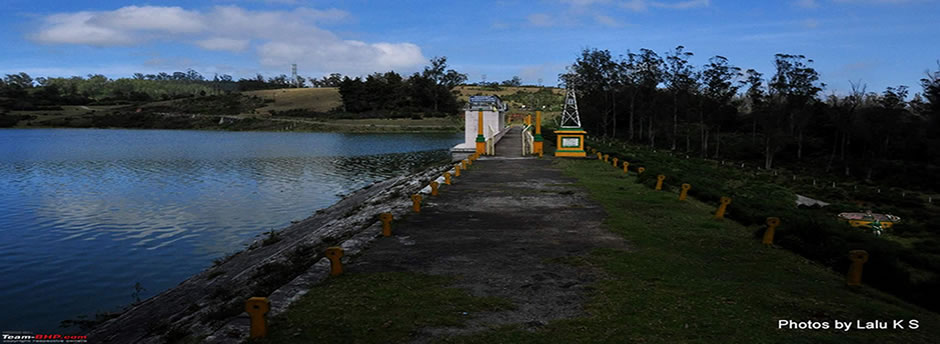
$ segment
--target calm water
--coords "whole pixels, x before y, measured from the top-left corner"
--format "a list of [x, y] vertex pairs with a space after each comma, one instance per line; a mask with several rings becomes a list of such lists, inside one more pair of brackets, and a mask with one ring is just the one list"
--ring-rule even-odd
[[336, 202], [344, 194], [381, 179], [399, 175], [447, 158], [446, 149], [463, 140], [461, 134], [372, 134], [225, 132], [188, 131], [51, 129], [45, 130], [0, 130], [0, 277], [0, 299], [5, 309], [0, 315], [0, 330], [55, 330], [61, 320], [98, 311], [115, 310], [133, 301], [135, 282], [146, 288], [139, 296], [144, 299], [175, 285], [212, 264], [212, 260], [244, 247], [262, 232], [286, 226]]

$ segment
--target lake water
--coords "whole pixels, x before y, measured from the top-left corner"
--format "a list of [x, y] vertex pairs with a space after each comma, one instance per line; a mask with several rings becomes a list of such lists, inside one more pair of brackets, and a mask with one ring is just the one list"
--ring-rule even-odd
[[284, 227], [338, 201], [345, 194], [376, 181], [400, 175], [450, 157], [444, 149], [462, 141], [462, 134], [362, 134], [58, 129], [0, 130], [0, 299], [6, 310], [0, 313], [0, 331], [32, 331], [55, 330], [61, 320], [99, 311], [113, 311], [134, 301], [135, 283], [144, 288], [138, 297], [145, 298], [169, 288], [211, 265], [214, 259], [243, 248], [262, 232]]

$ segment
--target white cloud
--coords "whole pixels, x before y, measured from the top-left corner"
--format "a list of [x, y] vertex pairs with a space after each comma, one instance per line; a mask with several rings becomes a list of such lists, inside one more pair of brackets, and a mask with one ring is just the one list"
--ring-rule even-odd
[[254, 46], [260, 63], [266, 66], [283, 66], [290, 63], [298, 63], [308, 70], [354, 74], [414, 67], [427, 61], [418, 46], [408, 42], [362, 42], [343, 39], [317, 25], [344, 21], [350, 17], [347, 12], [336, 9], [299, 8], [288, 11], [253, 11], [234, 6], [217, 6], [206, 11], [188, 10], [178, 7], [128, 6], [111, 11], [88, 11], [56, 14], [45, 17], [39, 29], [29, 36], [35, 41], [48, 44], [69, 44], [99, 46], [124, 46], [141, 45], [154, 40], [191, 43], [204, 50], [238, 52]]
[[623, 2], [620, 6], [626, 9], [638, 12], [646, 11], [648, 7], [647, 1], [643, 0], [631, 0], [629, 1]]
[[547, 14], [541, 13], [536, 13], [528, 16], [527, 18], [529, 23], [534, 26], [545, 27], [552, 26], [553, 22], [552, 17]]
[[650, 7], [666, 9], [689, 9], [693, 8], [706, 7], [710, 6], [710, 0], [692, 0], [673, 2], [650, 1], [646, 0], [630, 0], [619, 3], [619, 6], [625, 9], [637, 12], [641, 12], [645, 11]]
[[239, 52], [245, 50], [249, 44], [249, 40], [216, 37], [194, 42], [199, 46], [206, 50]]
[[599, 23], [604, 26], [611, 27], [620, 27], [621, 23], [615, 19], [609, 16], [605, 15], [600, 15], [600, 14], [595, 16], [595, 20]]

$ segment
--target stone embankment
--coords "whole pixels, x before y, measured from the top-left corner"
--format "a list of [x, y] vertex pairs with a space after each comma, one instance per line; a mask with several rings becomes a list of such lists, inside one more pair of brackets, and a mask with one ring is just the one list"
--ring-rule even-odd
[[329, 246], [343, 246], [347, 260], [354, 256], [369, 242], [380, 234], [381, 228], [377, 215], [384, 212], [391, 212], [396, 218], [410, 211], [412, 203], [409, 196], [422, 190], [426, 192], [428, 183], [454, 166], [447, 165], [430, 168], [418, 173], [394, 178], [373, 184], [348, 196], [336, 204], [282, 230], [258, 239], [246, 249], [217, 261], [214, 266], [182, 282], [177, 286], [130, 307], [115, 318], [100, 324], [87, 337], [97, 343], [170, 343], [186, 339], [222, 343], [237, 342], [247, 337], [248, 321], [244, 308], [246, 299], [256, 296], [268, 296], [272, 305], [270, 316], [278, 314], [328, 275], [329, 263], [323, 252]]

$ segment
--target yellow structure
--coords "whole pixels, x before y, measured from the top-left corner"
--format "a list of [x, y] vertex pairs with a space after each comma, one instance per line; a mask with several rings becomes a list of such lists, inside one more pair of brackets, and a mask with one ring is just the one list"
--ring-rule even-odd
[[541, 134], [541, 111], [536, 111], [535, 128], [535, 133], [533, 143], [533, 149], [535, 153], [539, 154], [540, 158], [543, 151], [543, 138]]
[[562, 127], [555, 131], [557, 139], [555, 156], [564, 157], [585, 157], [586, 153], [584, 150], [584, 137], [587, 133], [580, 128], [572, 127]]
[[264, 297], [250, 297], [245, 304], [245, 310], [250, 316], [250, 338], [261, 338], [265, 337], [267, 332], [265, 315], [270, 309], [270, 304], [268, 299]]
[[389, 213], [382, 213], [379, 215], [379, 219], [381, 220], [383, 228], [383, 236], [387, 237], [391, 236], [391, 222], [393, 219], [393, 214]]
[[603, 156], [602, 152], [597, 152], [596, 155], [597, 153], [598, 160], [603, 160]]
[[775, 229], [780, 223], [780, 219], [776, 217], [769, 217], [765, 220], [768, 226], [763, 236], [762, 243], [765, 245], [772, 245], [775, 233]]
[[608, 154], [604, 154], [603, 159], [604, 157], [604, 161], [605, 163], [609, 162], [609, 156]]
[[477, 137], [475, 141], [476, 143], [476, 151], [475, 149], [476, 154], [484, 154], [486, 150], [486, 140], [484, 136], [484, 115], [482, 109], [478, 115], [478, 133]]
[[432, 181], [431, 183], [430, 181], [431, 192], [431, 196], [438, 196], [438, 189], [439, 185], [438, 182], [434, 181]]
[[680, 194], [678, 200], [682, 201], [686, 200], [688, 192], [692, 185], [685, 183], [681, 185], [681, 189]]
[[645, 172], [645, 168], [643, 167], [639, 167], [637, 170], [638, 175], [643, 173]]
[[661, 174], [657, 176], [657, 182], [655, 188], [656, 191], [662, 190], [663, 182], [666, 178], [666, 176]]
[[868, 260], [869, 256], [867, 252], [863, 250], [853, 250], [849, 252], [849, 258], [852, 262], [849, 268], [847, 275], [847, 285], [852, 286], [859, 286], [861, 283], [862, 272], [864, 263]]
[[333, 276], [337, 276], [343, 273], [343, 269], [341, 259], [344, 254], [343, 248], [336, 246], [327, 248], [325, 254], [328, 259], [330, 259], [331, 265], [331, 270], [330, 274]]
[[454, 176], [459, 178], [461, 170], [461, 166], [460, 165], [456, 165], [455, 168], [455, 172]]
[[621, 164], [623, 164], [623, 171], [624, 173], [628, 173], [628, 168], [630, 164], [628, 161], [625, 161]]
[[413, 201], [413, 211], [417, 213], [419, 213], [421, 209], [421, 206], [422, 196], [416, 194], [411, 196], [411, 197]]
[[715, 219], [723, 219], [728, 206], [731, 202], [733, 200], [729, 197], [722, 196], [720, 200], [720, 205], [716, 212], [714, 216]]
[[444, 179], [444, 183], [447, 185], [451, 185], [451, 175], [449, 172], [445, 172], [443, 175]]
[[619, 159], [615, 157], [615, 158], [612, 159], [612, 165], [615, 167], [619, 166], [618, 163]]

